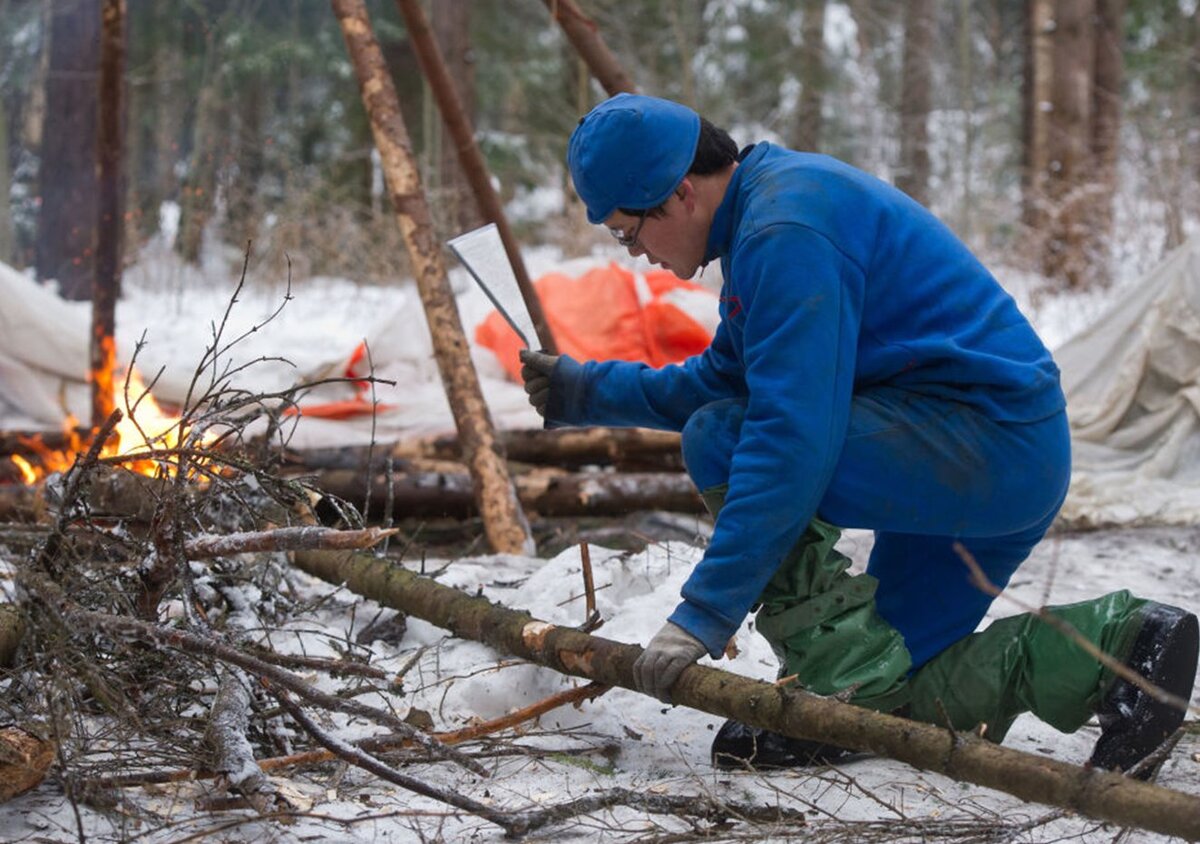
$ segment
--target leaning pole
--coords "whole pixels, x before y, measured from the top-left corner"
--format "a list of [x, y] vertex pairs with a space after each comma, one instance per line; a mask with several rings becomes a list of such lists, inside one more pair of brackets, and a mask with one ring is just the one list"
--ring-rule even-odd
[[[804, 739], [815, 739], [884, 756], [961, 781], [993, 788], [1028, 801], [1064, 808], [1092, 818], [1200, 841], [1200, 798], [1105, 771], [1074, 765], [994, 744], [969, 734], [888, 715], [705, 666], [694, 665], [685, 670], [671, 694], [677, 704]], [[508, 609], [413, 573], [390, 561], [359, 552], [296, 552], [295, 563], [303, 571], [446, 629], [462, 638], [474, 640], [566, 674], [582, 677], [607, 685], [634, 689], [632, 665], [643, 649], [540, 621], [525, 612]]]
[[370, 24], [365, 0], [330, 0], [338, 20], [369, 120], [397, 221], [412, 262], [417, 287], [427, 317], [435, 357], [462, 446], [464, 458], [474, 479], [474, 492], [489, 544], [497, 552], [532, 553], [533, 541], [529, 525], [519, 503], [469, 351], [469, 347], [448, 278], [440, 244], [435, 237], [428, 205], [392, 78]]

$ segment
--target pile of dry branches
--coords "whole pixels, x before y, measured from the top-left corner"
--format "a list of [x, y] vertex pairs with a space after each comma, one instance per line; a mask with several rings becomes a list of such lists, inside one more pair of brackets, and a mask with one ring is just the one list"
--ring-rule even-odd
[[[410, 761], [458, 766], [478, 778], [489, 775], [475, 754], [454, 748], [605, 691], [595, 684], [558, 695], [500, 720], [435, 734], [429, 718], [400, 717], [406, 707], [363, 702], [396, 700], [404, 673], [377, 668], [369, 646], [345, 641], [337, 658], [298, 655], [276, 646], [282, 629], [314, 611], [312, 578], [292, 567], [290, 554], [300, 549], [360, 549], [388, 538], [395, 530], [364, 527], [357, 508], [324, 492], [318, 497], [336, 514], [341, 530], [318, 525], [311, 483], [279, 474], [285, 442], [282, 410], [295, 402], [296, 390], [269, 396], [248, 394], [230, 387], [238, 368], [227, 365], [223, 322], [193, 380], [193, 395], [182, 409], [176, 446], [148, 437], [136, 454], [100, 456], [122, 412], [115, 411], [68, 470], [28, 492], [27, 521], [0, 531], [0, 546], [14, 583], [10, 602], [0, 609], [0, 710], [10, 727], [0, 732], [0, 799], [7, 800], [51, 778], [72, 802], [149, 826], [167, 823], [132, 795], [138, 786], [197, 780], [209, 782], [200, 809], [250, 808], [257, 816], [290, 818], [306, 807], [269, 775], [284, 768], [348, 763], [400, 787], [493, 822], [514, 836], [615, 804], [720, 822], [731, 816], [786, 821], [789, 811], [721, 805], [707, 798], [649, 795], [618, 789], [548, 807], [500, 809], [404, 771]], [[349, 739], [337, 725], [351, 722], [376, 726], [370, 737]], [[131, 467], [155, 465], [152, 477], [132, 471]], [[139, 396], [125, 396], [125, 407], [136, 407]]]

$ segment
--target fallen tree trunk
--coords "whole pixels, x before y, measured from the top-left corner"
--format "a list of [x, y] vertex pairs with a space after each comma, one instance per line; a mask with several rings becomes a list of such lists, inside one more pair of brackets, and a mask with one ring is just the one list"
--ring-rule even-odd
[[[526, 509], [544, 516], [609, 516], [650, 509], [703, 513], [703, 504], [689, 478], [681, 473], [615, 473], [547, 474], [530, 473], [514, 477], [519, 500]], [[387, 502], [392, 501], [392, 518], [467, 518], [477, 513], [469, 474], [447, 472], [411, 472], [390, 475], [376, 474], [371, 477], [369, 518], [381, 518]], [[356, 505], [367, 497], [367, 484], [362, 472], [350, 470], [322, 472], [311, 480], [312, 486]]]
[[[597, 428], [529, 429], [499, 431], [498, 439], [510, 461], [570, 469], [591, 465], [612, 465], [623, 471], [683, 471], [679, 433], [637, 428]], [[334, 469], [363, 469], [369, 465], [376, 471], [381, 470], [386, 461], [418, 461], [427, 459], [461, 461], [461, 449], [457, 436], [449, 434], [400, 441], [391, 446], [355, 446], [289, 451], [284, 455], [284, 469], [315, 471]]]
[[[819, 740], [888, 757], [960, 780], [1003, 791], [1025, 800], [1066, 808], [1093, 818], [1200, 841], [1200, 798], [1111, 773], [1074, 765], [999, 746], [973, 736], [872, 711], [697, 664], [686, 669], [672, 693], [676, 703], [799, 738]], [[632, 664], [643, 649], [536, 620], [526, 613], [501, 607], [409, 572], [389, 561], [367, 555], [338, 552], [302, 552], [295, 555], [297, 566], [314, 575], [457, 634], [570, 675], [584, 677], [604, 684], [633, 689]]]
[[[160, 498], [165, 494], [169, 479], [154, 478], [132, 472], [99, 466], [92, 474], [86, 494], [89, 515], [96, 518], [113, 517], [127, 519], [149, 525]], [[62, 487], [52, 484], [48, 486], [44, 481], [33, 485], [0, 485], [0, 521], [31, 523], [47, 521], [61, 502]]]
[[[508, 430], [501, 433], [500, 438], [511, 461], [554, 465], [564, 468], [575, 468], [586, 465], [613, 465], [624, 468], [639, 467], [682, 470], [683, 466], [680, 449], [680, 435], [674, 432], [637, 428], [581, 428]], [[458, 459], [460, 449], [456, 437], [442, 436], [398, 443], [390, 450], [394, 458], [432, 457], [443, 459]]]

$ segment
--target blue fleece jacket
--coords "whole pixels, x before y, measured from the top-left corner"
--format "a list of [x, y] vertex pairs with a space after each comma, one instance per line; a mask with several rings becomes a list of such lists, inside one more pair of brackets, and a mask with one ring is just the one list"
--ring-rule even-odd
[[1053, 359], [1010, 297], [948, 228], [902, 192], [838, 160], [761, 143], [744, 151], [710, 229], [706, 260], [720, 257], [724, 280], [720, 304], [721, 320], [709, 349], [681, 364], [657, 369], [631, 362], [578, 363], [564, 355], [554, 372], [546, 414], [547, 426], [580, 425], [642, 426], [679, 431], [698, 407], [723, 398], [747, 397], [747, 412], [733, 460], [728, 491], [708, 550], [683, 587], [683, 599], [669, 619], [701, 640], [714, 657], [719, 655], [815, 512], [842, 450], [854, 392], [884, 383], [916, 394], [967, 403], [997, 421], [1037, 421], [1059, 412], [1065, 405]]

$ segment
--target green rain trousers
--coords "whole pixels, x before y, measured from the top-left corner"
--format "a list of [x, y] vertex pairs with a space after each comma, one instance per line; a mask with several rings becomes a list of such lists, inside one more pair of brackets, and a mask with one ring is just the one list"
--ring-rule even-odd
[[[875, 609], [875, 578], [848, 573], [849, 559], [834, 548], [841, 530], [815, 518], [763, 591], [754, 624], [779, 658], [781, 678], [795, 676], [798, 685], [822, 696], [853, 689], [849, 702], [879, 711], [898, 711], [920, 721], [944, 724], [947, 716], [956, 729], [969, 730], [986, 724], [985, 737], [999, 743], [1019, 713], [1030, 712], [1064, 733], [1080, 728], [1092, 715], [1112, 681], [1112, 674], [1082, 648], [1032, 613], [997, 620], [982, 631], [963, 638], [912, 673], [910, 656], [900, 634]], [[1125, 659], [1141, 626], [1143, 601], [1123, 591], [1080, 603], [1046, 608], [1108, 654]], [[724, 486], [705, 490], [702, 496], [714, 515], [723, 501]]]

